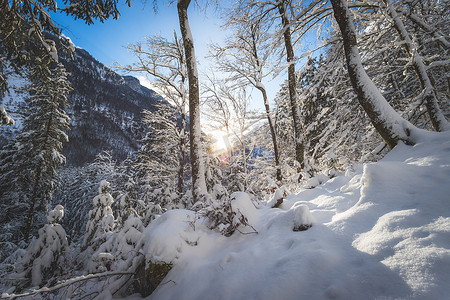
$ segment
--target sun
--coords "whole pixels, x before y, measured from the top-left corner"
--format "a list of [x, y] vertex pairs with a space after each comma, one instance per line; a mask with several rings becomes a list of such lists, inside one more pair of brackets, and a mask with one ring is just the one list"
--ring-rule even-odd
[[232, 145], [228, 135], [225, 131], [219, 130], [208, 131], [208, 136], [210, 136], [212, 143], [213, 143], [211, 149], [212, 154], [216, 155], [220, 155], [231, 150]]

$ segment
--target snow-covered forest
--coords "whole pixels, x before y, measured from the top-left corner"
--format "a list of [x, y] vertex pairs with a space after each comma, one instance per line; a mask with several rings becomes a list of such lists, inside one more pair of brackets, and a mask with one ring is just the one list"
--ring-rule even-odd
[[[62, 12], [87, 25], [119, 18], [122, 7], [117, 0], [25, 0], [0, 3], [0, 299], [352, 299], [450, 299], [450, 108], [450, 2], [445, 0], [333, 0], [151, 1], [155, 12], [168, 1], [178, 16], [179, 25], [170, 36], [154, 35], [126, 46], [134, 63], [104, 67], [87, 53], [80, 50], [61, 31], [48, 12]], [[208, 44], [208, 57], [196, 57], [196, 39], [189, 24], [191, 11], [212, 9], [220, 16], [226, 39]], [[133, 76], [146, 76], [154, 91], [143, 88]], [[75, 132], [76, 144], [69, 141], [71, 127]], [[199, 67], [203, 59], [208, 61], [208, 70]], [[282, 83], [271, 92], [274, 78]], [[142, 5], [128, 0], [127, 5]]]

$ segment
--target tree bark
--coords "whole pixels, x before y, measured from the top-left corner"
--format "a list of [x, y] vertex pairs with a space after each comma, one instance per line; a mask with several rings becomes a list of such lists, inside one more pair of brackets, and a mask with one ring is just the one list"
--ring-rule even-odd
[[179, 163], [177, 183], [179, 200], [180, 198], [181, 200], [183, 193], [183, 184], [184, 175], [185, 153], [185, 132], [186, 124], [185, 120], [186, 116], [185, 117], [184, 111], [181, 115], [180, 135], [179, 140]]
[[424, 94], [425, 105], [434, 129], [437, 131], [443, 131], [449, 129], [449, 125], [438, 104], [435, 91], [431, 81], [428, 75], [422, 58], [418, 52], [416, 47], [412, 41], [402, 21], [394, 8], [391, 0], [383, 0], [393, 21], [394, 27], [403, 42], [403, 46], [407, 54], [410, 58]]
[[417, 128], [399, 115], [389, 104], [379, 90], [368, 76], [363, 67], [357, 46], [356, 33], [352, 21], [346, 0], [331, 0], [335, 18], [339, 26], [343, 38], [345, 54], [349, 76], [354, 90], [357, 95], [360, 104], [364, 109], [375, 128], [390, 148], [395, 147], [400, 140], [407, 144], [414, 145], [415, 141], [411, 135], [412, 131], [417, 130]]
[[283, 33], [284, 39], [287, 58], [288, 70], [288, 85], [289, 91], [290, 103], [292, 114], [294, 129], [295, 157], [302, 169], [304, 166], [304, 139], [301, 121], [300, 120], [300, 113], [299, 106], [297, 102], [297, 85], [296, 81], [295, 64], [295, 60], [291, 36], [289, 18], [288, 20], [285, 2], [281, 0], [278, 5], [278, 9], [282, 22], [284, 32]]
[[206, 182], [202, 157], [200, 118], [199, 95], [199, 90], [198, 75], [192, 35], [189, 24], [187, 12], [190, 2], [190, 0], [178, 0], [177, 8], [178, 12], [180, 28], [184, 45], [189, 86], [189, 106], [190, 128], [190, 153], [192, 177], [192, 191], [194, 203], [200, 200], [201, 196], [207, 194]]

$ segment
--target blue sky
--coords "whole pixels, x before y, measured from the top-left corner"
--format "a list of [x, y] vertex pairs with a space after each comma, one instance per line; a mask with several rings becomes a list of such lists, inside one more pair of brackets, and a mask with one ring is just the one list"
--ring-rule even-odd
[[[169, 6], [165, 3], [159, 4], [157, 13], [154, 12], [151, 3], [144, 4], [142, 1], [134, 1], [131, 9], [121, 1], [119, 10], [121, 14], [118, 20], [109, 19], [103, 23], [97, 22], [93, 25], [87, 25], [81, 20], [75, 20], [71, 17], [61, 13], [52, 13], [52, 17], [62, 30], [63, 34], [71, 38], [75, 45], [86, 50], [98, 60], [106, 65], [111, 65], [116, 61], [122, 64], [132, 63], [132, 59], [124, 46], [130, 43], [135, 43], [141, 40], [146, 36], [150, 36], [160, 34], [165, 37], [172, 38], [174, 29], [179, 31], [176, 3]], [[217, 42], [224, 37], [225, 34], [221, 32], [218, 15], [213, 9], [202, 11], [192, 5], [188, 11], [198, 59], [201, 62], [203, 56], [207, 54], [206, 44], [210, 42]]]
[[[75, 20], [70, 16], [60, 13], [52, 13], [51, 15], [56, 24], [62, 29], [63, 34], [71, 38], [75, 45], [86, 50], [96, 59], [107, 66], [111, 66], [116, 62], [122, 65], [133, 63], [133, 58], [124, 46], [143, 40], [145, 36], [160, 35], [169, 39], [173, 38], [173, 33], [175, 29], [180, 37], [176, 2], [169, 6], [166, 1], [159, 1], [157, 14], [152, 7], [152, 1], [146, 4], [142, 1], [132, 1], [132, 7], [125, 6], [125, 1], [119, 0], [119, 10], [121, 14], [118, 20], [109, 19], [102, 23], [97, 21], [94, 25], [86, 25], [83, 20]], [[190, 25], [193, 35], [197, 59], [199, 63], [200, 74], [208, 71], [210, 60], [204, 58], [208, 53], [207, 45], [212, 42], [221, 43], [227, 35], [220, 27], [221, 22], [218, 10], [211, 7], [205, 10], [201, 10], [192, 4], [188, 11]], [[282, 82], [288, 78], [285, 72], [271, 82], [265, 82], [269, 98], [272, 104]], [[253, 92], [252, 109], [264, 110], [263, 101], [259, 92]], [[302, 68], [301, 62], [296, 67], [297, 71]], [[220, 1], [221, 6], [230, 1]], [[58, 1], [62, 7], [62, 2]]]

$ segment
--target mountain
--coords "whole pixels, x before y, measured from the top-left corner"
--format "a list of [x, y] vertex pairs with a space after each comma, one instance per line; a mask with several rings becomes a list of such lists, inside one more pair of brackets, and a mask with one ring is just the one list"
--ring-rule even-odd
[[[102, 151], [111, 151], [114, 159], [121, 160], [139, 148], [139, 141], [143, 136], [144, 129], [141, 121], [143, 109], [155, 111], [155, 104], [163, 100], [157, 93], [141, 85], [138, 79], [130, 76], [122, 76], [108, 68], [94, 58], [85, 50], [76, 47], [72, 58], [62, 56], [60, 59], [70, 74], [69, 79], [74, 90], [68, 96], [70, 107], [66, 110], [71, 119], [71, 129], [68, 133], [70, 143], [64, 144], [63, 153], [66, 157], [68, 165], [79, 166], [91, 161]], [[0, 146], [6, 143], [20, 129], [25, 103], [26, 94], [18, 91], [27, 84], [27, 80], [15, 75], [9, 79], [10, 84], [14, 89], [0, 100], [0, 105], [4, 106], [17, 123], [14, 127], [1, 126], [0, 131]]]

